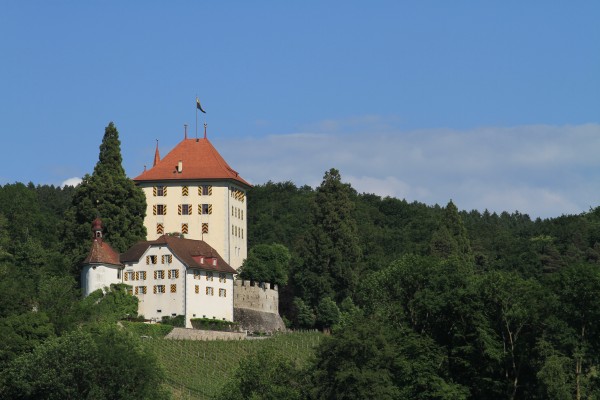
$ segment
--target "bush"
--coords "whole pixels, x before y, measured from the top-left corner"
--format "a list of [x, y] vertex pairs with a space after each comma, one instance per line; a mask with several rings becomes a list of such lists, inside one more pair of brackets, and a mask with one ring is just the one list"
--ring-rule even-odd
[[214, 319], [202, 318], [192, 318], [191, 322], [194, 329], [210, 330], [219, 331], [235, 332], [239, 331], [239, 323]]
[[183, 315], [178, 315], [174, 317], [166, 316], [162, 317], [161, 323], [165, 325], [170, 325], [176, 327], [185, 327], [185, 316]]
[[139, 337], [142, 336], [148, 336], [154, 338], [161, 338], [165, 336], [170, 333], [173, 329], [173, 325], [153, 324], [149, 324], [140, 322], [136, 322], [122, 321], [121, 323], [126, 330]]

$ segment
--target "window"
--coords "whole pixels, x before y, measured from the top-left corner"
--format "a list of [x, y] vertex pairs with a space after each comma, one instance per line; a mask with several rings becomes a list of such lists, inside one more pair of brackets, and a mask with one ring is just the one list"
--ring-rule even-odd
[[167, 206], [163, 204], [157, 204], [153, 206], [153, 215], [166, 215], [167, 213]]
[[126, 271], [124, 275], [124, 281], [134, 280], [134, 272], [132, 271]]
[[212, 195], [212, 186], [210, 185], [200, 185], [198, 189], [198, 195], [203, 196], [208, 196]]
[[201, 272], [199, 270], [195, 270], [193, 271], [194, 277], [194, 279], [200, 279], [201, 277]]
[[157, 294], [165, 293], [165, 285], [154, 285], [154, 293]]
[[145, 294], [147, 293], [146, 286], [136, 286], [135, 289], [135, 293], [136, 295], [141, 294]]
[[207, 214], [212, 214], [212, 204], [199, 204], [198, 209], [198, 213], [206, 215]]
[[168, 278], [171, 279], [175, 279], [179, 278], [179, 270], [175, 269], [172, 269], [168, 271]]
[[171, 264], [172, 262], [172, 255], [168, 254], [170, 255], [162, 255], [161, 258], [161, 264]]
[[164, 270], [155, 270], [154, 273], [154, 279], [164, 279]]
[[213, 272], [206, 272], [206, 280], [209, 281], [213, 281]]
[[153, 194], [155, 197], [158, 196], [160, 197], [168, 195], [167, 194], [167, 187], [165, 186], [155, 186], [153, 189]]
[[188, 234], [188, 225], [187, 223], [183, 223], [182, 225], [181, 232], [183, 234]]
[[202, 233], [204, 234], [208, 234], [209, 232], [209, 230], [208, 223], [202, 223]]
[[189, 190], [188, 186], [183, 186], [182, 189], [182, 196], [188, 196], [189, 192]]
[[146, 280], [146, 271], [140, 271], [139, 276], [140, 279], [142, 280]]
[[232, 187], [231, 190], [231, 197], [241, 202], [244, 202], [245, 194], [244, 192], [238, 189], [236, 189]]
[[226, 297], [226, 289], [219, 289], [219, 297]]
[[213, 296], [213, 288], [211, 287], [206, 287], [206, 295]]
[[158, 223], [157, 226], [156, 230], [157, 234], [161, 235], [164, 234], [164, 225], [162, 223]]
[[178, 215], [191, 215], [192, 213], [192, 205], [190, 204], [180, 204], [178, 207]]
[[176, 293], [176, 284], [171, 284], [170, 287], [170, 293]]
[[198, 294], [199, 294], [199, 285], [195, 285], [195, 293]]
[[219, 273], [219, 282], [223, 283], [226, 282], [226, 274], [224, 273]]
[[146, 256], [146, 264], [148, 265], [153, 264], [157, 264], [157, 256], [155, 255], [148, 255], [150, 256]]

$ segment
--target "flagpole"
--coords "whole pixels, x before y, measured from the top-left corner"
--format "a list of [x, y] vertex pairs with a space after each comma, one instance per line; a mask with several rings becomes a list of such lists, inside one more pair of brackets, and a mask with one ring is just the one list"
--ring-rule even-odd
[[[198, 139], [198, 135], [197, 131], [198, 125], [198, 109], [197, 104], [195, 108], [196, 110], [196, 116], [195, 133], [195, 138]], [[198, 99], [198, 97], [195, 98]]]

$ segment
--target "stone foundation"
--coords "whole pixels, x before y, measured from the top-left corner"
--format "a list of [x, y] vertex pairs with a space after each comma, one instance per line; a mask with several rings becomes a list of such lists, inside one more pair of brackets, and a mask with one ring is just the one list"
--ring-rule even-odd
[[242, 340], [246, 338], [246, 332], [228, 332], [218, 331], [200, 330], [175, 327], [169, 334], [165, 336], [165, 339], [184, 340]]
[[285, 331], [286, 329], [282, 319], [278, 314], [270, 312], [259, 311], [246, 308], [242, 308], [234, 307], [233, 313], [235, 322], [239, 323], [241, 328], [250, 332], [254, 332], [271, 333], [281, 331]]

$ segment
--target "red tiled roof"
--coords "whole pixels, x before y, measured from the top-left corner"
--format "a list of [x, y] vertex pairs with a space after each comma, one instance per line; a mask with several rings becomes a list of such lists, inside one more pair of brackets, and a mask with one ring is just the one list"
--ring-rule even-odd
[[[134, 179], [134, 181], [193, 180], [218, 180], [222, 179], [233, 180], [247, 187], [252, 187], [236, 171], [232, 169], [213, 146], [208, 139], [204, 138], [198, 139], [185, 139], [179, 143], [176, 147], [163, 158], [157, 161], [155, 165], [150, 169], [145, 171]], [[182, 170], [178, 173], [178, 163], [182, 161]]]
[[82, 264], [101, 264], [122, 265], [119, 259], [119, 255], [109, 244], [105, 242], [100, 238], [96, 238], [93, 242], [90, 252]]
[[[156, 240], [137, 243], [126, 252], [121, 255], [120, 259], [122, 263], [133, 262], [138, 262], [146, 250], [150, 247], [164, 245], [168, 246], [174, 255], [180, 259], [188, 268], [196, 268], [205, 270], [222, 272], [227, 273], [237, 273], [237, 271], [233, 268], [209, 245], [206, 242], [199, 240], [186, 239], [167, 235], [162, 235]], [[209, 259], [216, 258], [217, 262], [215, 266]], [[199, 263], [200, 258], [205, 258], [205, 263]]]

